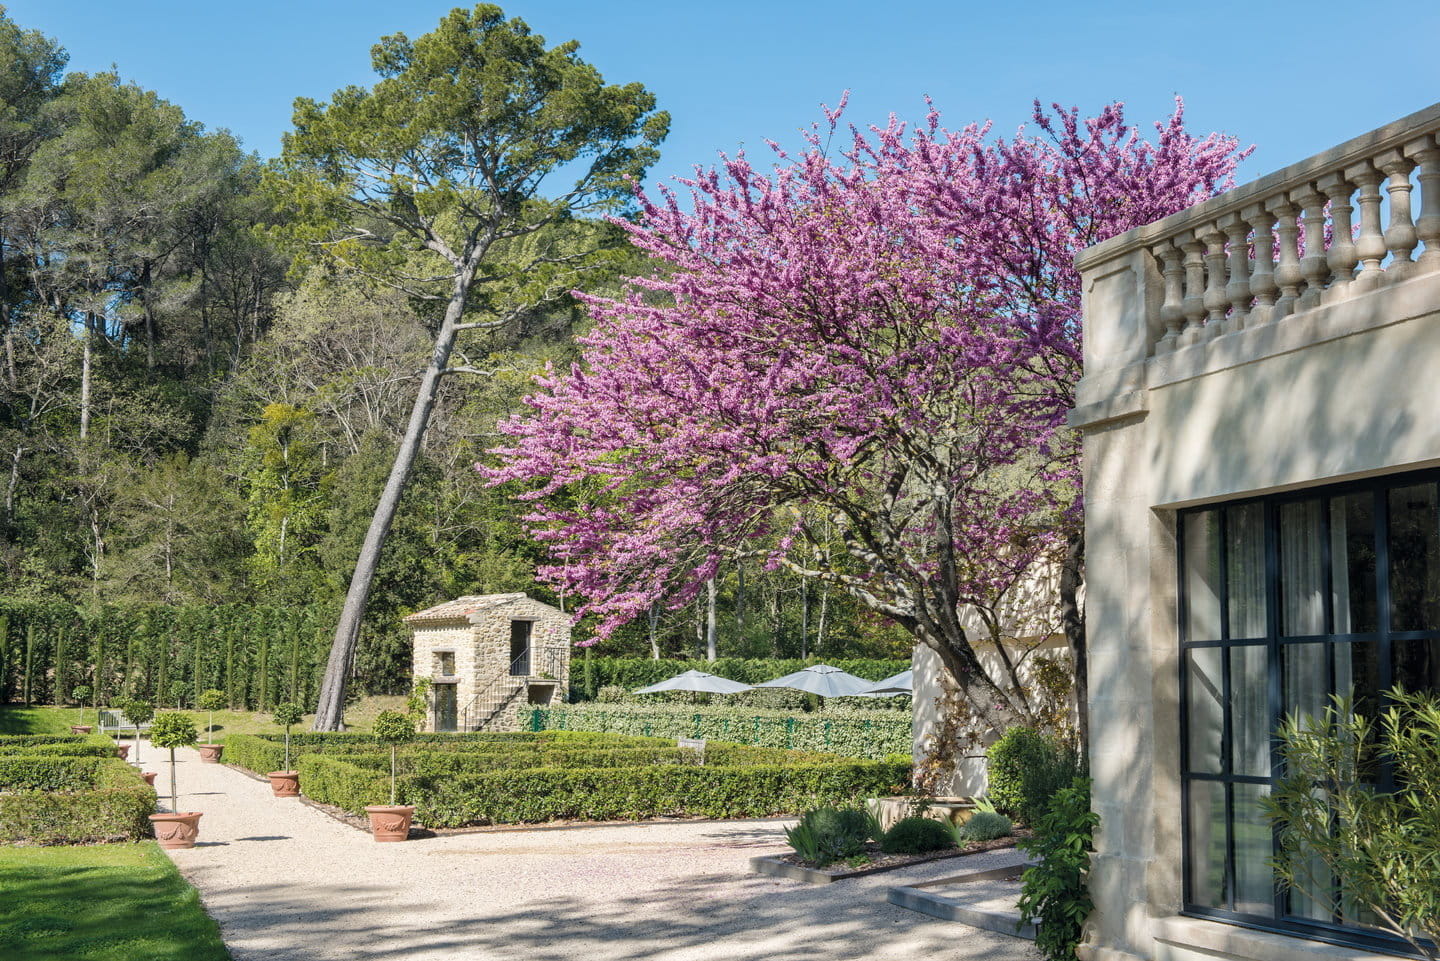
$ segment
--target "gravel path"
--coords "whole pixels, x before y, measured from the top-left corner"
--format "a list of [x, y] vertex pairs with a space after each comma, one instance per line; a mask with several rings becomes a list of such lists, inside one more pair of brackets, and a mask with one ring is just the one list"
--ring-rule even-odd
[[[983, 854], [818, 887], [748, 874], [748, 857], [784, 849], [781, 821], [684, 822], [470, 833], [384, 845], [297, 800], [273, 798], [268, 786], [226, 766], [200, 764], [197, 752], [181, 750], [177, 767], [182, 809], [205, 811], [196, 849], [170, 852], [183, 874], [197, 887], [237, 961], [366, 961], [434, 961], [463, 958], [469, 961], [720, 961], [811, 961], [823, 959], [1034, 961], [1030, 943], [925, 916], [885, 903], [886, 888], [1013, 862], [1014, 852]], [[168, 791], [168, 766], [159, 750], [142, 743], [143, 770], [158, 770], [157, 787]]]

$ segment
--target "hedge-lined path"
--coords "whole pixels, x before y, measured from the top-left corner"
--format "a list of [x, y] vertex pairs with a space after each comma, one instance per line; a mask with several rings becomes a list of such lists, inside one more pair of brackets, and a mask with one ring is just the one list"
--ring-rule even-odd
[[[365, 959], [393, 961], [640, 961], [811, 961], [823, 959], [1032, 961], [1037, 956], [1027, 942], [910, 912], [885, 903], [886, 888], [1019, 860], [1014, 851], [996, 852], [821, 886], [750, 875], [747, 862], [752, 855], [785, 849], [781, 821], [682, 822], [458, 834], [384, 845], [299, 801], [273, 798], [268, 785], [222, 765], [201, 764], [195, 751], [181, 750], [177, 766], [182, 808], [203, 810], [199, 846], [171, 853], [182, 872], [197, 888], [237, 961], [319, 961]], [[168, 769], [160, 751], [142, 742], [142, 769], [160, 771], [157, 788], [168, 791]]]

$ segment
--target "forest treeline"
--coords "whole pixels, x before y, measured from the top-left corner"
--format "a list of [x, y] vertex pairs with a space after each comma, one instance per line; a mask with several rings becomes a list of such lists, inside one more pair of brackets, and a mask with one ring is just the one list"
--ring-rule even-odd
[[[187, 118], [177, 105], [112, 73], [70, 72], [60, 43], [0, 15], [0, 597], [67, 605], [84, 626], [107, 604], [154, 610], [153, 623], [201, 623], [203, 609], [244, 603], [268, 611], [304, 611], [304, 618], [256, 618], [255, 623], [302, 623], [319, 638], [332, 626], [375, 502], [392, 460], [438, 320], [436, 305], [325, 266], [310, 256], [298, 217], [267, 184], [270, 161], [247, 151], [230, 133]], [[491, 373], [447, 380], [424, 449], [384, 551], [354, 669], [363, 689], [380, 692], [403, 686], [410, 666], [402, 615], [457, 594], [523, 591], [573, 610], [574, 604], [533, 579], [542, 550], [524, 534], [512, 492], [486, 486], [473, 469], [497, 440], [496, 422], [517, 411], [533, 376], [548, 363], [569, 364], [585, 315], [567, 299], [548, 303], [473, 342], [465, 363]], [[721, 656], [891, 655], [908, 650], [897, 631], [835, 593], [758, 566], [724, 571], [712, 592], [679, 611], [660, 608], [603, 643], [605, 654], [702, 655], [712, 620]], [[646, 266], [616, 232], [609, 269], [587, 275], [588, 289], [599, 290]], [[563, 228], [591, 236], [609, 225], [576, 220]]]

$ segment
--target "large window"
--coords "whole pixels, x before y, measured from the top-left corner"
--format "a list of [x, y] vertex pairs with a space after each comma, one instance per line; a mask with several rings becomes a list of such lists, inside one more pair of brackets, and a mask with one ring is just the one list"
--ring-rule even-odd
[[1184, 511], [1179, 518], [1183, 810], [1186, 912], [1342, 943], [1396, 950], [1401, 943], [1371, 928], [1366, 912], [1340, 898], [1279, 891], [1267, 862], [1276, 846], [1259, 802], [1283, 771], [1272, 733], [1283, 715], [1322, 713], [1332, 693], [1354, 693], [1356, 710], [1371, 716], [1381, 707], [1380, 692], [1400, 684], [1410, 690], [1440, 690], [1440, 472], [1429, 472]]

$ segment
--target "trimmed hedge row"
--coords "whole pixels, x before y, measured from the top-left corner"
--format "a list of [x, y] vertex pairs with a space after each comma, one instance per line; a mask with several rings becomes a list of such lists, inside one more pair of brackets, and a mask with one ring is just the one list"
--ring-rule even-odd
[[[700, 763], [700, 755], [692, 750], [673, 747], [641, 747], [633, 748], [585, 749], [547, 749], [519, 752], [417, 752], [401, 759], [401, 771], [423, 777], [435, 777], [456, 774], [487, 773], [494, 770], [539, 767], [563, 769], [635, 767], [649, 765], [676, 766], [694, 766]], [[705, 765], [731, 767], [804, 763], [833, 763], [840, 760], [837, 756], [786, 751], [778, 749], [708, 744], [704, 756]], [[379, 755], [379, 768], [388, 770], [388, 758]]]
[[[83, 758], [51, 758], [74, 767], [93, 766], [93, 773], [88, 783], [77, 789], [20, 789], [13, 793], [0, 793], [0, 842], [22, 841], [45, 844], [82, 843], [136, 839], [151, 836], [148, 815], [155, 811], [156, 792], [146, 784], [134, 768], [117, 758], [105, 759]], [[21, 765], [44, 759], [28, 757], [8, 759], [12, 765]]]
[[[626, 820], [671, 815], [723, 818], [792, 814], [816, 805], [848, 803], [859, 797], [891, 795], [904, 790], [909, 774], [909, 763], [852, 761], [837, 763], [770, 764], [739, 766], [654, 766], [564, 769], [548, 767], [469, 773], [403, 776], [399, 780], [399, 799], [416, 807], [416, 820], [431, 827], [539, 822], [553, 820]], [[301, 782], [308, 797], [359, 814], [367, 804], [387, 803], [389, 795], [389, 775], [368, 766], [373, 760], [334, 755], [308, 754], [300, 759]]]
[[[0, 755], [0, 791], [73, 791], [88, 790], [94, 785], [102, 760], [98, 757], [82, 757], [51, 755]], [[113, 749], [110, 756], [114, 757]]]
[[888, 716], [879, 712], [824, 711], [810, 714], [718, 707], [641, 706], [618, 704], [588, 704], [546, 708], [524, 708], [519, 715], [523, 726], [535, 731], [554, 730], [588, 731], [647, 736], [699, 738], [747, 745], [811, 751], [878, 760], [897, 754], [910, 755], [913, 750], [911, 719], [909, 715]]
[[[601, 687], [618, 686], [630, 690], [656, 683], [692, 669], [706, 672], [749, 684], [768, 681], [819, 663], [819, 659], [760, 659], [720, 658], [715, 661], [695, 660], [659, 660], [629, 657], [598, 657], [582, 658], [578, 656], [572, 662], [572, 688], [579, 697], [592, 697]], [[910, 668], [910, 660], [840, 658], [824, 662], [847, 672], [875, 682]]]
[[[27, 756], [37, 755], [104, 758], [116, 756], [116, 742], [106, 735], [64, 735], [0, 737], [0, 757]], [[28, 741], [32, 737], [50, 737], [56, 740], [40, 741]]]

